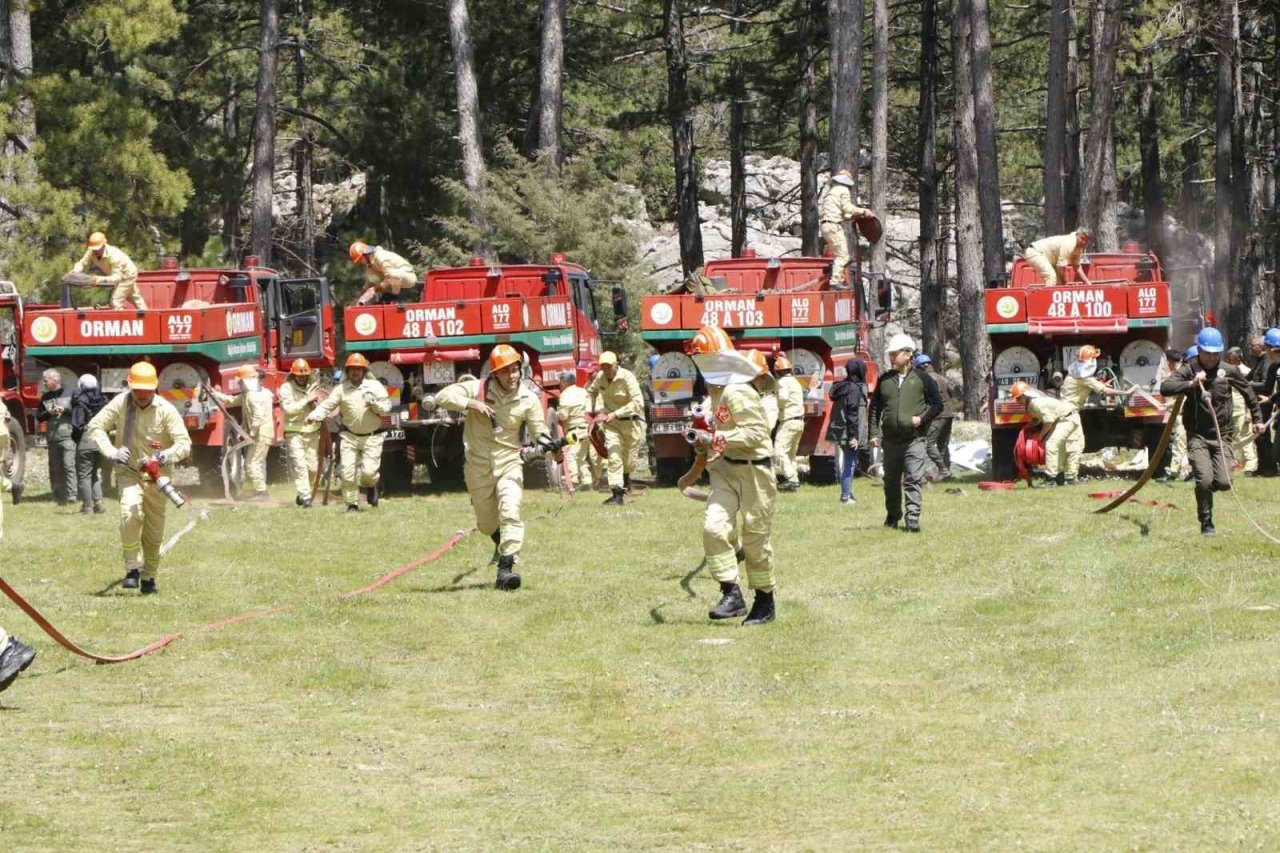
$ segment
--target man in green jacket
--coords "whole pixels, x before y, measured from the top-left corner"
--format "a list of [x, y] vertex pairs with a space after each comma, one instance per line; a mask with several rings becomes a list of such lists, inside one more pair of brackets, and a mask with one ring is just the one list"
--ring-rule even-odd
[[884, 491], [887, 515], [884, 526], [895, 529], [903, 518], [902, 498], [904, 481], [906, 496], [905, 531], [918, 534], [924, 474], [927, 461], [926, 438], [930, 424], [942, 411], [943, 403], [935, 381], [926, 371], [911, 366], [916, 344], [909, 335], [897, 334], [890, 339], [887, 350], [891, 371], [880, 378], [873, 396], [871, 416], [872, 446], [883, 446]]

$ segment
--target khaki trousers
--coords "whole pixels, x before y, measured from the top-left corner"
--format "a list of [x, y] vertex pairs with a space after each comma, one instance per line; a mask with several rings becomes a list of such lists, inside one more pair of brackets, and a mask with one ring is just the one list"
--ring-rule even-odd
[[1188, 465], [1187, 440], [1187, 432], [1180, 417], [1175, 424], [1172, 439], [1171, 459], [1169, 469], [1176, 474], [1181, 472]]
[[311, 432], [291, 432], [286, 434], [286, 442], [288, 458], [293, 472], [296, 494], [304, 500], [312, 499], [312, 483], [319, 466], [318, 450], [320, 439], [320, 431]]
[[[122, 482], [120, 496], [120, 533], [125, 571], [138, 568], [142, 579], [154, 579], [160, 563], [160, 548], [163, 542], [166, 508], [169, 500], [153, 485], [148, 484]], [[139, 550], [143, 558], [139, 563]]]
[[1047, 258], [1039, 251], [1029, 247], [1024, 254], [1024, 259], [1040, 273], [1043, 286], [1054, 286], [1059, 283], [1057, 271]]
[[1251, 414], [1246, 406], [1243, 396], [1238, 392], [1233, 390], [1233, 415], [1232, 419], [1235, 436], [1233, 443], [1234, 456], [1243, 462], [1243, 471], [1250, 472], [1256, 472], [1258, 468], [1258, 455], [1253, 433], [1253, 427]]
[[779, 476], [784, 480], [795, 481], [798, 477], [796, 461], [796, 455], [804, 427], [803, 417], [784, 421], [778, 424], [774, 445], [774, 463], [777, 467]]
[[266, 462], [272, 443], [272, 436], [257, 436], [249, 447], [246, 459], [246, 475], [252, 488], [255, 493], [267, 492]]
[[637, 418], [633, 420], [615, 420], [603, 425], [606, 448], [608, 452], [607, 468], [609, 487], [621, 489], [624, 485], [624, 475], [631, 474], [635, 466], [635, 458], [638, 451], [645, 444], [644, 421]]
[[499, 532], [499, 556], [513, 556], [519, 553], [524, 539], [524, 526], [520, 516], [520, 511], [523, 492], [523, 469], [516, 464], [509, 473], [497, 478], [486, 472], [482, 474], [471, 470], [464, 470], [468, 491], [475, 515], [477, 528], [482, 535], [490, 537], [495, 531]]
[[376, 433], [365, 436], [360, 436], [344, 430], [340, 436], [342, 490], [344, 500], [348, 505], [357, 503], [358, 489], [375, 486], [379, 483], [381, 455], [384, 438], [381, 434]]
[[[736, 550], [739, 539], [745, 554], [745, 563], [749, 587], [754, 590], [773, 591], [776, 582], [771, 537], [771, 532], [777, 488], [772, 472], [768, 467], [748, 464], [734, 464], [726, 460], [719, 460], [709, 466], [710, 490], [704, 514], [703, 534], [704, 554], [708, 571], [719, 582], [738, 582]], [[741, 513], [741, 533], [735, 537], [734, 523]]]
[[1045, 471], [1050, 477], [1055, 477], [1060, 473], [1064, 473], [1066, 478], [1074, 479], [1078, 476], [1080, 456], [1083, 452], [1085, 443], [1083, 429], [1077, 413], [1067, 418], [1056, 422], [1045, 439], [1046, 457]]
[[831, 251], [833, 257], [831, 281], [837, 283], [844, 283], [846, 269], [850, 262], [850, 253], [844, 227], [841, 223], [821, 223], [820, 232], [823, 238], [827, 249]]
[[127, 301], [140, 310], [146, 310], [147, 306], [137, 287], [136, 279], [131, 280], [123, 280], [114, 286], [110, 299], [112, 309], [124, 309]]

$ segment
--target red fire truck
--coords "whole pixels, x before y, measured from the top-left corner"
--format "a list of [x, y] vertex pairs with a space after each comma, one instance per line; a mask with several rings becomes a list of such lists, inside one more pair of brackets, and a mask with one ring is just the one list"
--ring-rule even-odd
[[[548, 264], [492, 264], [475, 257], [464, 267], [432, 269], [425, 274], [421, 302], [384, 305], [351, 306], [344, 309], [346, 351], [364, 353], [370, 360], [370, 371], [388, 387], [394, 407], [383, 423], [387, 429], [382, 474], [388, 489], [407, 488], [416, 462], [425, 462], [431, 482], [457, 482], [462, 476], [463, 451], [461, 417], [432, 406], [433, 394], [462, 376], [488, 377], [488, 353], [497, 343], [510, 343], [525, 356], [525, 380], [542, 396], [544, 407], [554, 406], [561, 388], [561, 372], [574, 372], [580, 361], [597, 359], [602, 349], [595, 297], [598, 285], [584, 268], [556, 254]], [[626, 303], [620, 284], [611, 293], [615, 315], [626, 318]], [[526, 472], [536, 481], [543, 472], [554, 477], [556, 472], [540, 464]], [[554, 416], [548, 416], [548, 426], [555, 430]]]
[[795, 375], [806, 385], [805, 424], [798, 453], [810, 457], [810, 481], [827, 483], [835, 480], [835, 447], [824, 439], [829, 416], [826, 392], [847, 361], [857, 355], [867, 363], [869, 384], [874, 385], [878, 368], [867, 347], [873, 313], [868, 291], [875, 290], [875, 320], [887, 319], [892, 307], [892, 284], [883, 274], [864, 279], [856, 265], [851, 268], [853, 287], [832, 288], [829, 281], [830, 258], [813, 257], [763, 258], [746, 249], [740, 258], [707, 261], [703, 275], [717, 286], [714, 293], [654, 295], [642, 299], [642, 338], [659, 353], [651, 372], [649, 425], [659, 482], [672, 484], [688, 467], [691, 452], [682, 434], [691, 424], [690, 405], [705, 393], [691, 358], [684, 351], [684, 345], [700, 327], [711, 324], [728, 330], [737, 347], [785, 355], [792, 362]]
[[[317, 367], [333, 366], [335, 354], [332, 304], [325, 278], [286, 279], [249, 257], [243, 269], [180, 269], [176, 259], [166, 259], [159, 270], [140, 272], [137, 286], [148, 306], [147, 310], [75, 306], [76, 289], [64, 284], [60, 304], [18, 304], [20, 391], [28, 434], [35, 431], [34, 413], [41, 393], [40, 382], [42, 372], [50, 367], [62, 374], [64, 388], [75, 389], [80, 374], [95, 374], [105, 395], [123, 391], [130, 364], [142, 359], [157, 367], [160, 394], [176, 406], [193, 438], [192, 461], [204, 476], [223, 471], [222, 458], [234, 440], [220, 407], [202, 389], [204, 383], [230, 394], [238, 391], [237, 369], [248, 364], [258, 365], [264, 372], [263, 387], [278, 388], [294, 359], [304, 358]], [[233, 491], [239, 489], [243, 473], [243, 451], [236, 451], [226, 465]], [[277, 441], [281, 441], [282, 425], [277, 411]]]
[[23, 484], [25, 473], [25, 418], [21, 387], [22, 371], [21, 349], [22, 299], [11, 281], [0, 281], [0, 401], [4, 402], [0, 414], [0, 429], [4, 429], [10, 436], [9, 445], [0, 461], [4, 474], [14, 483]]
[[1009, 390], [1018, 379], [1052, 392], [1074, 360], [1076, 351], [1086, 343], [1100, 348], [1097, 377], [1132, 392], [1122, 397], [1094, 395], [1081, 412], [1088, 452], [1110, 446], [1131, 447], [1142, 441], [1152, 452], [1166, 420], [1165, 403], [1157, 388], [1165, 373], [1165, 355], [1177, 315], [1179, 329], [1194, 334], [1205, 301], [1194, 276], [1182, 276], [1176, 287], [1180, 304], [1175, 312], [1169, 283], [1158, 258], [1130, 243], [1122, 253], [1093, 253], [1081, 258], [1088, 285], [1068, 268], [1065, 286], [1042, 287], [1039, 273], [1020, 258], [1015, 261], [1008, 284], [985, 292], [985, 316], [993, 357], [989, 398], [992, 433], [992, 474], [998, 480], [1014, 477], [1013, 442], [1028, 417], [1025, 405], [1011, 400]]

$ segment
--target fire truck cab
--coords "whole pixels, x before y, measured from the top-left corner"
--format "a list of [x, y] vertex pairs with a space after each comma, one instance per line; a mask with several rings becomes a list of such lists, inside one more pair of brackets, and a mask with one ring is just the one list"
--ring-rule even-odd
[[26, 446], [24, 429], [25, 417], [21, 390], [22, 368], [22, 345], [21, 334], [23, 303], [15, 285], [8, 280], [0, 280], [0, 401], [4, 402], [0, 414], [0, 428], [8, 433], [10, 441], [0, 461], [5, 476], [13, 483], [20, 484], [24, 483]]
[[1015, 260], [1007, 285], [985, 291], [985, 317], [992, 353], [989, 409], [992, 428], [992, 474], [999, 481], [1014, 477], [1013, 449], [1016, 435], [1029, 418], [1025, 405], [1009, 398], [1012, 383], [1020, 380], [1053, 394], [1061, 383], [1081, 346], [1090, 344], [1099, 348], [1097, 379], [1131, 392], [1123, 396], [1093, 395], [1081, 411], [1088, 453], [1110, 446], [1131, 447], [1142, 441], [1152, 453], [1167, 416], [1158, 385], [1167, 373], [1165, 352], [1170, 343], [1174, 314], [1169, 283], [1157, 256], [1129, 243], [1123, 252], [1086, 254], [1081, 261], [1088, 284], [1069, 268], [1065, 285], [1042, 287], [1040, 274], [1021, 258]]
[[[34, 413], [40, 397], [41, 374], [50, 367], [62, 374], [64, 388], [75, 389], [80, 374], [96, 375], [103, 393], [109, 396], [125, 389], [129, 365], [141, 359], [155, 364], [159, 377], [159, 394], [176, 406], [193, 438], [192, 461], [204, 475], [222, 470], [222, 457], [234, 440], [219, 406], [204, 390], [205, 383], [227, 394], [240, 391], [236, 372], [244, 365], [257, 365], [263, 373], [263, 386], [275, 390], [286, 377], [292, 360], [303, 358], [316, 367], [332, 367], [335, 354], [332, 306], [325, 278], [285, 279], [250, 257], [244, 269], [180, 269], [176, 259], [166, 259], [161, 269], [139, 272], [138, 287], [148, 309], [75, 306], [76, 288], [63, 285], [60, 304], [28, 304], [20, 313], [22, 372], [20, 390], [29, 434], [35, 432]], [[230, 466], [233, 490], [238, 490], [243, 470], [243, 451], [237, 451]], [[282, 439], [282, 418], [277, 408], [277, 443]]]
[[867, 363], [869, 385], [874, 386], [878, 369], [867, 342], [872, 319], [885, 320], [892, 309], [892, 283], [883, 275], [864, 278], [856, 265], [851, 268], [853, 287], [830, 287], [830, 258], [815, 257], [760, 257], [746, 249], [742, 257], [707, 261], [703, 275], [715, 285], [714, 292], [659, 294], [642, 299], [642, 337], [659, 355], [651, 372], [649, 426], [659, 482], [671, 484], [688, 468], [691, 452], [682, 434], [692, 424], [690, 406], [706, 393], [692, 359], [684, 351], [684, 346], [701, 326], [718, 326], [728, 331], [739, 349], [757, 349], [769, 355], [784, 355], [792, 362], [794, 374], [806, 388], [804, 429], [798, 453], [810, 457], [810, 480], [831, 483], [835, 477], [835, 447], [824, 439], [829, 417], [827, 391], [851, 358], [860, 357]]
[[[434, 407], [434, 394], [463, 376], [488, 378], [488, 353], [499, 343], [511, 344], [523, 354], [525, 380], [543, 399], [544, 411], [558, 400], [563, 372], [574, 372], [581, 361], [598, 359], [601, 351], [600, 328], [595, 297], [597, 287], [588, 270], [556, 254], [548, 264], [492, 264], [474, 257], [467, 266], [431, 269], [425, 274], [421, 302], [355, 306], [345, 308], [346, 351], [364, 353], [370, 360], [370, 372], [387, 386], [394, 406], [390, 415], [384, 417], [383, 481], [389, 489], [409, 488], [414, 464], [424, 461], [433, 484], [462, 480], [462, 416]], [[526, 472], [533, 481], [558, 475], [549, 466], [536, 465]], [[625, 300], [618, 285], [613, 292], [614, 310], [625, 316]], [[555, 433], [555, 418], [548, 414], [548, 427]]]

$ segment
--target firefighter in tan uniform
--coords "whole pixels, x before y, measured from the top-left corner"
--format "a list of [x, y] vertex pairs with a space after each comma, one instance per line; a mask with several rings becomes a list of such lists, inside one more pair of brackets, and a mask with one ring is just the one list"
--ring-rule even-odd
[[[1232, 388], [1232, 418], [1235, 437], [1233, 445], [1233, 452], [1244, 473], [1252, 475], [1257, 473], [1259, 462], [1256, 444], [1256, 439], [1250, 409], [1242, 393]], [[1247, 379], [1251, 370], [1244, 363], [1243, 349], [1233, 346], [1227, 352], [1225, 360], [1227, 364], [1236, 368]]]
[[1124, 396], [1125, 392], [1104, 383], [1096, 378], [1097, 358], [1101, 353], [1099, 349], [1091, 345], [1084, 345], [1079, 348], [1074, 360], [1069, 366], [1061, 389], [1060, 398], [1069, 402], [1078, 410], [1083, 409], [1092, 395], [1096, 393], [1106, 396]]
[[377, 246], [370, 246], [361, 241], [356, 241], [349, 247], [349, 255], [353, 263], [365, 267], [365, 281], [367, 288], [356, 301], [357, 305], [372, 303], [377, 304], [389, 304], [397, 302], [400, 292], [413, 288], [417, 283], [412, 265], [402, 256]]
[[280, 405], [285, 418], [284, 430], [289, 461], [293, 469], [296, 493], [295, 504], [306, 509], [312, 506], [312, 484], [319, 466], [319, 447], [322, 424], [308, 420], [308, 416], [325, 396], [325, 390], [305, 359], [299, 358], [292, 363], [289, 378], [279, 388]]
[[523, 464], [521, 456], [521, 431], [523, 427], [528, 440], [535, 443], [549, 439], [539, 397], [520, 381], [521, 356], [513, 347], [499, 343], [489, 354], [491, 374], [487, 380], [465, 379], [443, 389], [436, 397], [437, 404], [446, 410], [466, 413], [463, 437], [466, 450], [464, 474], [479, 531], [493, 539], [498, 552], [496, 587], [503, 590], [517, 590], [522, 578], [513, 570], [525, 535], [520, 513], [523, 488]]
[[[104, 458], [116, 462], [120, 488], [121, 539], [125, 572], [123, 588], [141, 588], [142, 595], [156, 592], [156, 574], [159, 567], [168, 499], [139, 468], [149, 457], [155, 457], [164, 475], [171, 476], [171, 463], [185, 459], [191, 448], [191, 441], [182, 419], [173, 405], [156, 393], [158, 378], [153, 365], [140, 361], [131, 367], [127, 380], [128, 390], [117, 395], [89, 423], [85, 432]], [[114, 441], [109, 435], [114, 430]]]
[[573, 484], [571, 492], [584, 485], [589, 490], [594, 484], [590, 455], [592, 447], [588, 437], [588, 425], [587, 416], [590, 406], [590, 399], [584, 387], [577, 383], [577, 373], [567, 371], [560, 376], [563, 386], [556, 409], [556, 415], [564, 434], [574, 434], [579, 441], [569, 452], [570, 468]]
[[764, 410], [770, 435], [774, 435], [779, 421], [779, 402], [777, 390], [778, 384], [769, 369], [766, 357], [758, 350], [753, 349], [746, 353], [752, 362], [761, 372], [762, 376], [767, 377], [770, 381], [766, 383], [759, 383], [757, 387], [761, 397], [761, 403]]
[[645, 446], [644, 399], [637, 379], [630, 370], [620, 367], [615, 353], [606, 350], [600, 357], [600, 371], [587, 387], [587, 394], [598, 396], [608, 457], [606, 461], [611, 496], [604, 503], [608, 505], [624, 505], [623, 493], [631, 487], [630, 479], [637, 454]]
[[820, 231], [828, 250], [832, 253], [833, 261], [830, 282], [844, 284], [846, 270], [850, 262], [850, 253], [844, 226], [844, 222], [875, 215], [871, 209], [859, 207], [853, 203], [851, 189], [855, 184], [849, 170], [841, 170], [829, 179], [828, 188], [820, 206]]
[[383, 441], [381, 416], [390, 412], [392, 404], [388, 392], [381, 382], [368, 375], [368, 361], [362, 354], [354, 353], [346, 359], [343, 380], [306, 418], [313, 422], [322, 422], [335, 412], [340, 412], [342, 428], [340, 439], [342, 490], [347, 512], [359, 512], [358, 491], [363, 488], [368, 506], [377, 507], [379, 498], [378, 488]]
[[104, 232], [95, 232], [89, 236], [87, 250], [83, 256], [72, 268], [72, 273], [84, 273], [91, 268], [100, 274], [95, 283], [99, 285], [113, 285], [110, 301], [112, 309], [123, 309], [128, 301], [138, 309], [145, 310], [147, 306], [137, 287], [138, 270], [133, 261], [119, 248], [109, 245]]
[[1043, 238], [1032, 243], [1023, 253], [1024, 259], [1041, 274], [1042, 286], [1052, 286], [1066, 283], [1065, 272], [1066, 267], [1072, 267], [1081, 281], [1086, 284], [1091, 283], [1079, 266], [1082, 254], [1086, 251], [1091, 239], [1090, 230], [1080, 227], [1073, 233]]
[[266, 471], [267, 458], [275, 437], [274, 422], [274, 396], [270, 390], [262, 387], [259, 369], [253, 365], [244, 365], [237, 373], [242, 390], [236, 394], [229, 394], [213, 389], [214, 397], [225, 406], [233, 407], [238, 406], [242, 409], [242, 424], [251, 442], [246, 459], [246, 475], [253, 491], [250, 501], [264, 501], [268, 499]]
[[1085, 446], [1083, 429], [1077, 409], [1068, 401], [1048, 397], [1025, 382], [1020, 381], [1014, 383], [1010, 393], [1014, 400], [1028, 400], [1028, 412], [1034, 420], [1042, 425], [1041, 437], [1045, 444], [1046, 459], [1045, 470], [1045, 485], [1071, 485], [1078, 482], [1079, 462]]
[[799, 487], [796, 459], [798, 447], [804, 428], [804, 388], [794, 375], [791, 362], [785, 356], [778, 356], [773, 363], [779, 377], [777, 394], [778, 406], [777, 428], [773, 454], [778, 476], [779, 491], [796, 491]]
[[[708, 385], [715, 432], [699, 435], [694, 448], [699, 457], [694, 469], [704, 464], [710, 475], [710, 489], [703, 520], [703, 540], [706, 568], [720, 584], [721, 599], [708, 615], [716, 620], [747, 615], [743, 625], [761, 625], [775, 620], [775, 577], [771, 535], [777, 487], [770, 468], [772, 452], [765, 413], [754, 380], [761, 375], [761, 368], [744, 354], [736, 351], [726, 333], [717, 327], [704, 327], [695, 335], [689, 351]], [[738, 559], [734, 527], [741, 516], [740, 539], [749, 587], [756, 592], [749, 614], [738, 581]]]

